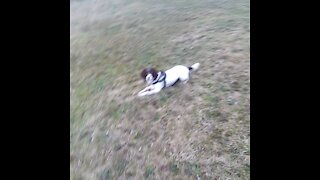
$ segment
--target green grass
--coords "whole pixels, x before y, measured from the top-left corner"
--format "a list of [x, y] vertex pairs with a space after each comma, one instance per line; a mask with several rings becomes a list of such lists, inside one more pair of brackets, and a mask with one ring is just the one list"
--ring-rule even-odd
[[182, 166], [183, 166], [184, 171], [187, 175], [195, 178], [201, 174], [201, 172], [200, 165], [195, 163], [183, 162]]
[[104, 170], [101, 174], [99, 178], [99, 180], [111, 180], [112, 178], [112, 171], [108, 169], [109, 170]]
[[169, 168], [172, 173], [176, 175], [177, 174], [178, 174], [180, 170], [178, 166], [175, 162], [170, 162], [169, 164]]
[[152, 166], [146, 166], [144, 176], [146, 178], [148, 178], [154, 175], [155, 171], [155, 168]]
[[138, 131], [136, 135], [135, 134], [134, 139], [138, 139], [142, 137], [143, 137], [143, 133], [139, 131]]
[[160, 118], [160, 113], [156, 112], [154, 116], [153, 121], [158, 121]]
[[119, 158], [121, 159], [116, 160], [114, 166], [114, 170], [117, 176], [121, 176], [125, 170], [129, 162], [125, 159], [123, 158]]

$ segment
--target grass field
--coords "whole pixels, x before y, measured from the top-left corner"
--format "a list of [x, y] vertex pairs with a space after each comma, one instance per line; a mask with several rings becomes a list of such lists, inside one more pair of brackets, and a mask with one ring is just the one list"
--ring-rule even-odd
[[[250, 169], [250, 0], [104, 0], [71, 0], [70, 5], [70, 67], [70, 179], [80, 180], [131, 179], [224, 179], [249, 179]], [[138, 98], [136, 93], [146, 86], [138, 75], [146, 66], [153, 66], [160, 70], [165, 70], [179, 64], [188, 66], [197, 62], [201, 64], [199, 70], [191, 74], [192, 79], [186, 84], [179, 84], [175, 87], [168, 88], [150, 97]]]

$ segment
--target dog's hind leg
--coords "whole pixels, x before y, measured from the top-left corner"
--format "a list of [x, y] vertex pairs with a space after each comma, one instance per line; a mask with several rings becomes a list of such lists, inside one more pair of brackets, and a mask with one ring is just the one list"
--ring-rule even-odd
[[186, 84], [187, 83], [189, 79], [182, 81], [183, 84]]
[[189, 71], [185, 72], [184, 73], [180, 75], [179, 80], [184, 84], [186, 84], [188, 81], [190, 76]]
[[187, 77], [180, 77], [179, 80], [184, 84], [186, 84], [189, 80], [189, 76], [185, 76]]

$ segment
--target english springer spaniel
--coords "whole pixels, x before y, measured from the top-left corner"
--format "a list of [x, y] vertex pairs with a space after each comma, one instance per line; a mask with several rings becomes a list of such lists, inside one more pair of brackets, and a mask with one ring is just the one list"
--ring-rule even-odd
[[189, 79], [189, 75], [191, 71], [198, 69], [200, 64], [198, 63], [197, 63], [193, 65], [189, 67], [188, 67], [181, 65], [177, 65], [166, 71], [159, 71], [159, 73], [156, 69], [152, 68], [148, 68], [144, 69], [141, 73], [141, 77], [146, 81], [149, 86], [142, 90], [138, 93], [138, 96], [144, 96], [154, 94], [160, 92], [162, 88], [168, 87], [174, 85], [178, 80], [186, 84]]

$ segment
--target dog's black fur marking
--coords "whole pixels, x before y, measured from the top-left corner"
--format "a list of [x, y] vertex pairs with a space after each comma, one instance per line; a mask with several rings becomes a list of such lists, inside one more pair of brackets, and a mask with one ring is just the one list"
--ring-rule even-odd
[[140, 76], [141, 74], [141, 79], [142, 77], [145, 81], [147, 79], [145, 79], [148, 74], [152, 74], [153, 78], [156, 79], [158, 75], [158, 71], [156, 69], [152, 68], [146, 68], [141, 72]]

